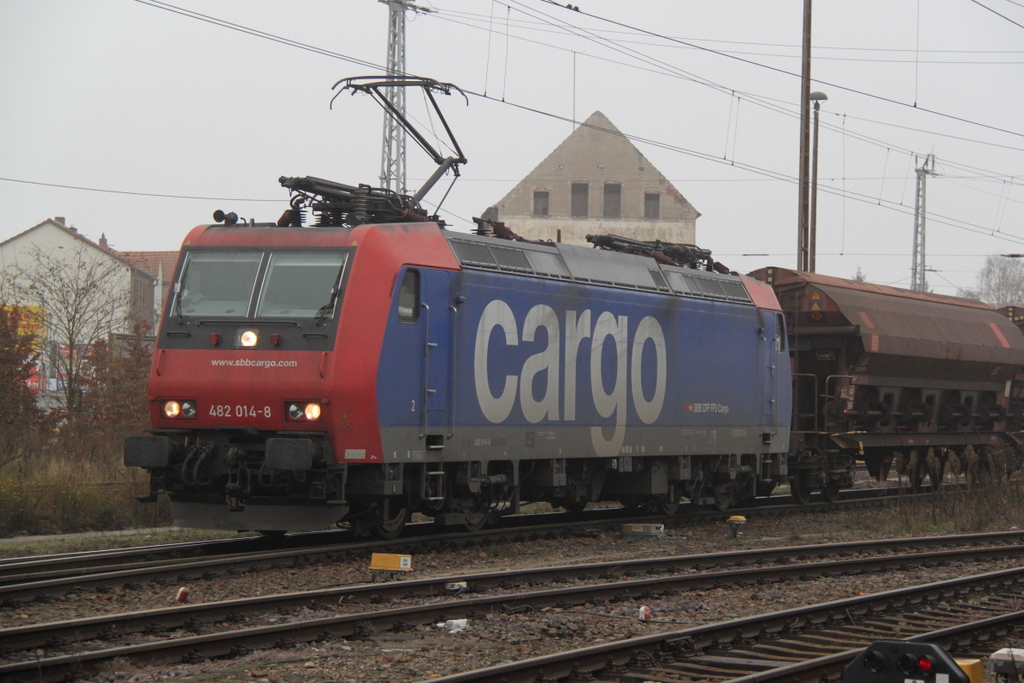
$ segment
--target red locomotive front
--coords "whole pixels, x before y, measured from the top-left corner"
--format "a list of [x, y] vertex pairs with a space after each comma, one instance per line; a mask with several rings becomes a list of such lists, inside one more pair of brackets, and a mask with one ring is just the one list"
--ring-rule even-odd
[[[344, 495], [346, 488], [387, 493], [383, 465], [353, 474], [346, 464], [382, 463], [376, 396], [377, 367], [393, 281], [399, 266], [411, 260], [450, 267], [454, 260], [434, 224], [301, 228], [261, 224], [199, 226], [186, 238], [159, 333], [150, 376], [151, 435], [128, 438], [124, 461], [152, 471], [151, 500], [160, 491], [168, 492], [176, 524], [194, 527], [269, 530], [325, 529], [347, 515], [360, 502]], [[366, 477], [366, 482], [350, 482], [350, 476]]]

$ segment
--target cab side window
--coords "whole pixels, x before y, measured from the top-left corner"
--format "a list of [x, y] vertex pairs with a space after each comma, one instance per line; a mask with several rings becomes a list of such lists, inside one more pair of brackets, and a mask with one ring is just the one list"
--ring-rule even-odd
[[781, 353], [786, 350], [786, 344], [785, 321], [784, 317], [782, 313], [776, 313], [775, 347], [777, 352]]
[[405, 272], [402, 280], [398, 296], [398, 314], [400, 322], [412, 324], [418, 322], [420, 295], [420, 275], [418, 270], [410, 269]]

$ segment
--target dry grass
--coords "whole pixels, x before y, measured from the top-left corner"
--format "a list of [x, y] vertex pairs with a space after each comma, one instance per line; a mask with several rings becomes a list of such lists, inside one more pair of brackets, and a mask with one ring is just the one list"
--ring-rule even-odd
[[989, 531], [1002, 531], [1015, 528], [1024, 530], [1024, 473], [1018, 472], [999, 480], [965, 486], [956, 491], [949, 491], [922, 499], [906, 497], [899, 500], [892, 508], [887, 508], [889, 517], [885, 524], [887, 530], [897, 535], [911, 536], [940, 533], [975, 533]]
[[[957, 484], [959, 490], [947, 490], [941, 495], [930, 496], [924, 499], [903, 497], [891, 509], [888, 530], [905, 535], [914, 535], [934, 533], [966, 533], [1024, 528], [1024, 470], [1020, 469], [1019, 454], [1007, 448], [986, 448], [978, 452], [968, 445], [961, 458], [950, 452], [944, 452], [942, 458], [937, 458], [930, 448], [927, 452], [923, 463], [925, 472], [935, 473], [940, 481]], [[906, 461], [894, 463], [894, 468], [904, 468], [913, 472], [919, 453], [912, 451]]]
[[171, 527], [161, 527], [65, 535], [17, 537], [0, 539], [0, 557], [24, 557], [38, 555], [81, 552], [110, 549], [202, 541], [236, 537], [250, 534], [210, 530], [182, 529]]
[[[171, 521], [166, 503], [143, 505], [134, 500], [134, 495], [147, 493], [148, 476], [140, 470], [123, 466], [120, 440], [92, 438], [66, 430], [48, 432], [44, 440], [37, 432], [27, 436], [36, 448], [29, 454], [8, 460], [0, 470], [0, 537], [152, 527], [166, 525]], [[6, 451], [28, 451], [16, 446]], [[0, 451], [7, 444], [0, 443]]]

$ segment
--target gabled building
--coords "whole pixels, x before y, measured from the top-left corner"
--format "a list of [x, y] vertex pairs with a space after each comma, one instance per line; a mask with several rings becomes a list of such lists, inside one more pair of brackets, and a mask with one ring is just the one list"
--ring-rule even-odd
[[503, 199], [483, 213], [484, 218], [503, 222], [516, 233], [526, 238], [587, 245], [586, 235], [610, 233], [643, 241], [655, 240], [693, 244], [696, 240], [696, 220], [701, 214], [601, 112], [597, 110], [573, 132]]
[[43, 406], [59, 402], [54, 396], [59, 394], [68, 405], [80, 387], [79, 367], [95, 341], [140, 332], [151, 334], [155, 324], [154, 305], [155, 278], [108, 248], [105, 238], [93, 243], [59, 217], [38, 224], [0, 244], [0, 304], [17, 307], [32, 318], [41, 352], [31, 384]]
[[117, 253], [121, 258], [155, 278], [154, 291], [155, 322], [154, 327], [158, 324], [163, 312], [163, 307], [167, 301], [179, 255], [177, 251], [122, 251]]
[[99, 244], [81, 235], [75, 227], [66, 226], [64, 217], [56, 217], [42, 222], [7, 240], [0, 243], [0, 272], [8, 271], [12, 268], [32, 268], [38, 261], [37, 252], [53, 256], [79, 254], [86, 260], [96, 260], [112, 267], [124, 267], [115, 277], [110, 278], [111, 298], [125, 302], [125, 310], [119, 312], [118, 319], [122, 321], [112, 333], [130, 333], [134, 327], [140, 325], [151, 330], [154, 324], [154, 277], [125, 259], [117, 252], [108, 248], [105, 237], [100, 237]]

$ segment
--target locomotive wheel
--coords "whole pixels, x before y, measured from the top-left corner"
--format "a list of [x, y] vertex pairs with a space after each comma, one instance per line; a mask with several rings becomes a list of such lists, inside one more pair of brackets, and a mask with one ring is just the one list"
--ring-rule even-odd
[[489, 514], [492, 508], [491, 503], [490, 496], [483, 491], [476, 496], [470, 504], [464, 506], [461, 510], [465, 519], [464, 527], [469, 531], [478, 531], [484, 526], [488, 519]]
[[[399, 537], [404, 529], [409, 516], [408, 508], [403, 506], [398, 508], [395, 513], [389, 518], [384, 518], [380, 524], [374, 527], [373, 531], [375, 535], [385, 540], [393, 540]], [[390, 505], [388, 507], [384, 509], [390, 509]]]
[[659, 512], [665, 515], [670, 517], [676, 515], [679, 509], [680, 504], [678, 500], [674, 502], [664, 502], [659, 505]]
[[674, 516], [678, 511], [680, 504], [678, 500], [673, 502], [666, 496], [658, 496], [647, 500], [642, 505], [645, 511], [654, 514], [669, 516]]
[[487, 520], [489, 509], [486, 505], [475, 509], [465, 509], [462, 511], [465, 518], [464, 526], [469, 531], [479, 531], [484, 525]]
[[569, 513], [575, 515], [582, 513], [589, 502], [584, 500], [578, 501], [564, 500], [557, 503], [557, 507], [561, 507]]

